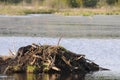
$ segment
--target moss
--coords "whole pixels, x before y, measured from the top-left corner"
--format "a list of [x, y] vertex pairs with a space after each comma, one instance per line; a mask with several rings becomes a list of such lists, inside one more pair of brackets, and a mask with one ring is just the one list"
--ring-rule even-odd
[[43, 70], [44, 72], [48, 72], [49, 70], [50, 63], [44, 62], [43, 65]]
[[20, 66], [13, 66], [14, 73], [15, 72], [21, 72], [21, 70]]
[[40, 69], [36, 66], [33, 66], [29, 65], [27, 67], [27, 73], [37, 73], [37, 70]]

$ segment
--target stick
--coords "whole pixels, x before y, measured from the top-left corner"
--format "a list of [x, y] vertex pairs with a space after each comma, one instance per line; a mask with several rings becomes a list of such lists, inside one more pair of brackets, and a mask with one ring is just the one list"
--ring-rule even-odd
[[62, 36], [61, 36], [58, 41], [57, 45], [58, 47], [62, 38]]
[[16, 56], [14, 55], [16, 54], [9, 49], [9, 53], [10, 52], [9, 54], [12, 56]]
[[59, 71], [61, 70], [57, 67], [56, 67], [54, 63], [55, 61], [56, 56], [55, 55], [53, 59], [50, 55], [51, 62], [52, 60], [50, 67], [48, 67], [53, 69], [54, 70]]
[[29, 64], [33, 65], [35, 62], [37, 58], [33, 58], [35, 59]]
[[63, 56], [62, 55], [62, 60], [68, 65], [71, 67], [73, 65], [70, 64], [70, 60], [67, 61], [65, 57]]
[[34, 54], [33, 57], [42, 59], [42, 60], [44, 59], [40, 56]]
[[40, 46], [42, 46], [40, 42], [39, 45]]
[[51, 63], [50, 68], [54, 66], [55, 64], [54, 65], [55, 59], [56, 56], [54, 56], [53, 60], [51, 56], [50, 55]]
[[4, 70], [3, 74], [7, 74], [6, 73], [10, 67], [11, 66], [6, 66], [8, 67]]
[[75, 60], [79, 60], [84, 57], [82, 56], [79, 57]]

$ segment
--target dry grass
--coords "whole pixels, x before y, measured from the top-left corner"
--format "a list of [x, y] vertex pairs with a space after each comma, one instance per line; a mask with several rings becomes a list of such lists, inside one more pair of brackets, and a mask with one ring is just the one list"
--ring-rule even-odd
[[55, 12], [56, 10], [55, 9], [51, 9], [39, 7], [35, 8], [37, 7], [27, 6], [12, 6], [8, 5], [10, 6], [0, 6], [0, 14], [5, 15], [20, 15], [33, 14], [50, 14]]
[[34, 14], [58, 14], [68, 16], [83, 15], [83, 16], [96, 15], [120, 15], [120, 8], [114, 7], [116, 8], [108, 8], [110, 7], [106, 8], [94, 8], [96, 9], [90, 8], [79, 8], [75, 9], [71, 8], [63, 9], [57, 9], [42, 7], [38, 6], [38, 7], [35, 6], [31, 7], [33, 6], [28, 6], [14, 5], [6, 5], [8, 6], [4, 5], [6, 6], [0, 6], [0, 14], [5, 15], [19, 15]]
[[0, 56], [3, 60], [9, 59], [10, 58], [14, 58], [14, 56]]
[[64, 9], [61, 10], [57, 13], [56, 14], [64, 15], [68, 16], [71, 15], [69, 16], [80, 15], [86, 16], [95, 15], [120, 15], [120, 8], [111, 8], [113, 9], [105, 8], [94, 8], [96, 9], [90, 8], [79, 8], [75, 9], [66, 9], [62, 10]]

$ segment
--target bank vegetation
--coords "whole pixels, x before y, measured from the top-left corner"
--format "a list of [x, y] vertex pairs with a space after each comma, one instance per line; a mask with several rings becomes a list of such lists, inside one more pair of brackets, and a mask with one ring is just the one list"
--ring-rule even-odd
[[86, 16], [93, 15], [119, 15], [120, 13], [120, 1], [118, 0], [0, 0], [0, 14], [14, 15], [18, 15], [35, 14], [57, 14], [70, 16], [68, 15], [82, 15]]

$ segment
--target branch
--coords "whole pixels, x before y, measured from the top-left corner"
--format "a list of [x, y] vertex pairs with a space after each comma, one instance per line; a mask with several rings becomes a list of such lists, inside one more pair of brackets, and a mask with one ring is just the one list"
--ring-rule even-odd
[[70, 64], [70, 60], [67, 61], [65, 57], [63, 56], [62, 55], [62, 60], [68, 65], [71, 67], [73, 66]]
[[33, 65], [35, 62], [37, 58], [34, 58], [32, 62], [29, 64]]
[[58, 47], [62, 38], [62, 36], [61, 36], [58, 41], [57, 45]]
[[9, 53], [11, 56], [15, 56], [16, 53], [12, 52], [9, 48]]

